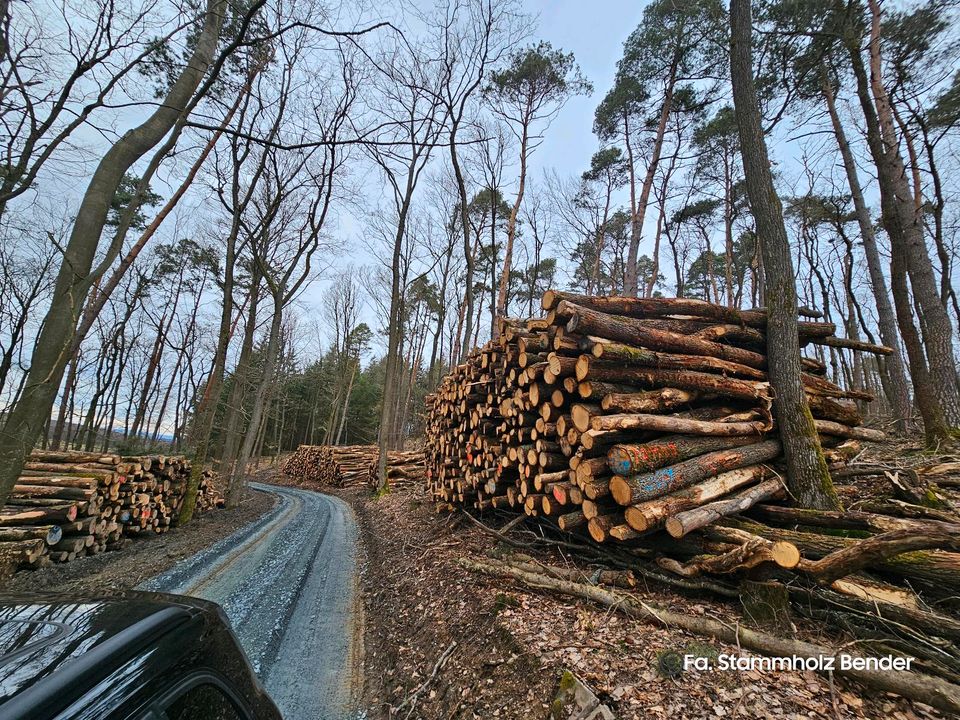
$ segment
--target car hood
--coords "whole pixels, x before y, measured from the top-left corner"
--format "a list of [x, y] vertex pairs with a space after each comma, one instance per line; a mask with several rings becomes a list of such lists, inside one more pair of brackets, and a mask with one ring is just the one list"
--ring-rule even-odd
[[46, 594], [16, 595], [0, 594], [0, 704], [66, 667], [94, 659], [98, 654], [95, 650], [122, 634], [127, 645], [135, 644], [139, 635], [164, 629], [165, 625], [178, 624], [210, 610], [211, 604], [157, 593], [123, 592], [92, 597], [82, 597]]

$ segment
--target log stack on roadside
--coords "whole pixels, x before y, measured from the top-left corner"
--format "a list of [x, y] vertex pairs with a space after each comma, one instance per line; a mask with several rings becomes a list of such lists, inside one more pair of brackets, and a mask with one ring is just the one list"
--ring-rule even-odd
[[338, 481], [339, 472], [336, 468], [330, 446], [300, 445], [297, 450], [286, 459], [281, 466], [281, 472], [297, 481], [323, 485], [335, 486]]
[[[426, 477], [425, 456], [424, 451], [420, 450], [403, 451], [392, 450], [388, 452], [386, 467], [387, 483], [391, 490], [411, 489], [416, 487], [423, 488]], [[368, 470], [368, 485], [375, 491], [379, 486], [379, 467], [378, 463], [379, 453], [372, 460]]]
[[[587, 534], [597, 541], [656, 556], [659, 566], [677, 575], [727, 574], [766, 563], [832, 582], [867, 570], [937, 592], [960, 590], [960, 573], [944, 585], [937, 579], [950, 568], [960, 569], [959, 517], [951, 510], [925, 512], [899, 502], [873, 508], [869, 518], [779, 507], [789, 502], [781, 476], [781, 451], [766, 371], [765, 312], [739, 310], [688, 299], [588, 297], [550, 291], [543, 297], [544, 318], [502, 321], [498, 336], [451, 371], [428, 401], [427, 434], [428, 487], [440, 509], [509, 509], [548, 519], [563, 530]], [[857, 403], [872, 399], [861, 390], [840, 387], [826, 378], [826, 363], [813, 356], [802, 359], [804, 385], [830, 468], [840, 482], [848, 462], [860, 452], [862, 442], [883, 439], [880, 432], [863, 427]], [[833, 324], [805, 319], [799, 325], [801, 346], [885, 353], [889, 349], [835, 337]], [[932, 553], [890, 561], [904, 547], [937, 549]], [[895, 525], [913, 538], [885, 537]], [[860, 579], [849, 583], [868, 595]]]
[[[0, 514], [0, 563], [8, 572], [22, 566], [39, 567], [54, 562], [65, 562], [83, 556], [120, 548], [125, 537], [145, 533], [163, 533], [174, 523], [181, 505], [190, 471], [190, 464], [182, 457], [150, 456], [126, 457], [110, 454], [69, 451], [60, 452], [37, 450], [32, 453]], [[218, 506], [216, 490], [209, 481], [202, 484], [198, 500], [199, 511]]]
[[[368, 486], [375, 490], [378, 486], [379, 452], [377, 445], [329, 446], [319, 446], [301, 445], [284, 463], [281, 469], [288, 476], [303, 483], [325, 487], [345, 488], [349, 487]], [[393, 488], [422, 485], [425, 477], [424, 451], [388, 451], [387, 466], [388, 483]]]
[[226, 504], [225, 497], [217, 481], [217, 476], [212, 470], [205, 470], [198, 486], [198, 492], [195, 512], [201, 513], [205, 513], [215, 509], [225, 508]]

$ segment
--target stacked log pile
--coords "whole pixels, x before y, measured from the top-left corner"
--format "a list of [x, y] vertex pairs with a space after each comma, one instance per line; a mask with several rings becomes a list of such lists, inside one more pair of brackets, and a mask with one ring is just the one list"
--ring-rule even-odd
[[[463, 507], [479, 510], [508, 509], [547, 519], [558, 527], [649, 559], [676, 578], [745, 576], [759, 566], [809, 581], [849, 600], [899, 602], [910, 587], [939, 598], [960, 593], [960, 518], [952, 509], [930, 510], [908, 502], [878, 504], [868, 512], [823, 512], [791, 509], [782, 478], [781, 450], [766, 370], [765, 312], [741, 311], [696, 300], [589, 297], [550, 291], [543, 297], [544, 318], [502, 321], [498, 336], [451, 371], [427, 402], [427, 484], [441, 512]], [[857, 403], [871, 400], [867, 393], [840, 387], [826, 379], [826, 363], [815, 357], [802, 358], [803, 383], [832, 474], [843, 483], [848, 461], [860, 452], [862, 442], [883, 439], [881, 432], [862, 427]], [[886, 354], [889, 349], [836, 337], [833, 324], [805, 319], [798, 325], [802, 348], [821, 346]], [[960, 671], [960, 653], [951, 651], [949, 660], [936, 660]], [[938, 621], [926, 616], [923, 624], [935, 637]]]
[[[181, 507], [191, 466], [184, 458], [159, 456], [125, 457], [109, 454], [70, 451], [58, 452], [37, 450], [32, 453], [0, 514], [0, 566], [8, 572], [22, 566], [39, 567], [54, 562], [65, 562], [83, 556], [120, 548], [125, 537], [147, 533], [162, 533], [174, 524]], [[207, 473], [202, 480], [198, 497], [198, 512], [222, 506], [222, 499]]]
[[199, 483], [195, 511], [202, 514], [215, 509], [224, 508], [226, 504], [225, 497], [218, 483], [216, 474], [210, 470], [204, 470], [203, 474]]
[[281, 470], [284, 474], [297, 481], [325, 486], [331, 486], [338, 487], [340, 482], [339, 471], [335, 465], [330, 446], [301, 445], [281, 464]]
[[[301, 445], [284, 463], [281, 469], [288, 476], [304, 483], [340, 488], [366, 486], [376, 489], [379, 485], [379, 448], [375, 445], [333, 446], [321, 446]], [[386, 471], [388, 483], [392, 488], [408, 487], [423, 484], [425, 476], [424, 451], [392, 451], [388, 451]]]

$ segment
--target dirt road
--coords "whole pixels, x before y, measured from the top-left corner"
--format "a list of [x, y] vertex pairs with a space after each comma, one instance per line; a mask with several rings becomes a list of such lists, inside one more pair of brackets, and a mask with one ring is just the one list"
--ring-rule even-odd
[[268, 514], [141, 586], [141, 589], [187, 594], [216, 601], [224, 608], [258, 674], [285, 717], [298, 720], [356, 718], [355, 708], [361, 689], [362, 637], [362, 606], [357, 599], [355, 563], [356, 528], [351, 508], [340, 499], [301, 489], [253, 484], [253, 488], [279, 496], [277, 506]]

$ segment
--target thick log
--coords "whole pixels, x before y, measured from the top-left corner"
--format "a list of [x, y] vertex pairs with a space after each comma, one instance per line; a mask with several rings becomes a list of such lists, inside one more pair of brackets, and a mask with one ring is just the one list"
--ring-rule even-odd
[[56, 525], [42, 525], [34, 526], [4, 527], [0, 528], [0, 542], [20, 541], [31, 540], [42, 540], [48, 545], [52, 545], [59, 541], [62, 536], [62, 531], [60, 526]]
[[635, 505], [690, 486], [721, 473], [769, 461], [778, 456], [781, 450], [779, 440], [769, 440], [751, 445], [711, 452], [653, 472], [628, 477], [614, 476], [610, 483], [611, 494], [620, 505]]
[[[657, 414], [685, 406], [699, 399], [700, 395], [696, 392], [667, 387], [661, 389], [635, 393], [611, 393], [604, 396], [601, 401], [601, 408], [612, 413], [648, 413]], [[584, 381], [590, 383], [594, 381]]]
[[92, 452], [72, 451], [33, 450], [30, 455], [31, 462], [72, 464], [79, 463], [93, 463], [101, 465], [111, 466], [119, 464], [121, 460], [120, 456], [116, 455]]
[[585, 526], [588, 520], [582, 511], [574, 511], [560, 515], [557, 519], [557, 523], [561, 530], [569, 531]]
[[613, 474], [627, 476], [649, 472], [709, 452], [755, 443], [757, 439], [755, 435], [735, 437], [720, 437], [677, 435], [671, 435], [640, 444], [616, 444], [607, 451], [608, 466]]
[[77, 516], [77, 506], [73, 504], [61, 504], [57, 506], [33, 508], [6, 508], [0, 509], [0, 527], [6, 527], [30, 525], [55, 524], [61, 522], [73, 522]]
[[602, 543], [607, 539], [610, 529], [618, 525], [623, 524], [623, 518], [622, 514], [617, 513], [605, 515], [598, 515], [589, 519], [588, 524], [588, 531], [591, 537], [595, 542]]
[[650, 328], [631, 318], [611, 315], [593, 310], [562, 300], [557, 309], [558, 314], [569, 319], [566, 326], [567, 331], [597, 336], [629, 344], [638, 344], [653, 350], [714, 357], [760, 369], [766, 368], [766, 359], [762, 354], [706, 340], [692, 336]]
[[87, 500], [95, 493], [94, 489], [87, 488], [52, 485], [28, 485], [19, 483], [13, 486], [12, 494], [16, 496], [31, 498], [52, 498], [66, 500]]
[[670, 433], [685, 433], [695, 435], [720, 436], [726, 437], [748, 435], [760, 436], [769, 429], [768, 423], [756, 421], [727, 423], [695, 420], [671, 416], [661, 416], [646, 414], [614, 414], [616, 415], [596, 416], [591, 419], [590, 428], [594, 430], [649, 430]]
[[760, 481], [771, 473], [766, 468], [760, 465], [725, 472], [698, 484], [653, 500], [628, 507], [625, 511], [625, 519], [632, 528], [641, 532], [653, 529], [662, 525], [672, 515], [695, 508], [738, 489]]
[[693, 530], [703, 527], [721, 518], [740, 513], [760, 502], [786, 495], [780, 479], [769, 479], [757, 485], [735, 493], [729, 497], [677, 513], [666, 521], [666, 529], [672, 537], [682, 537]]

